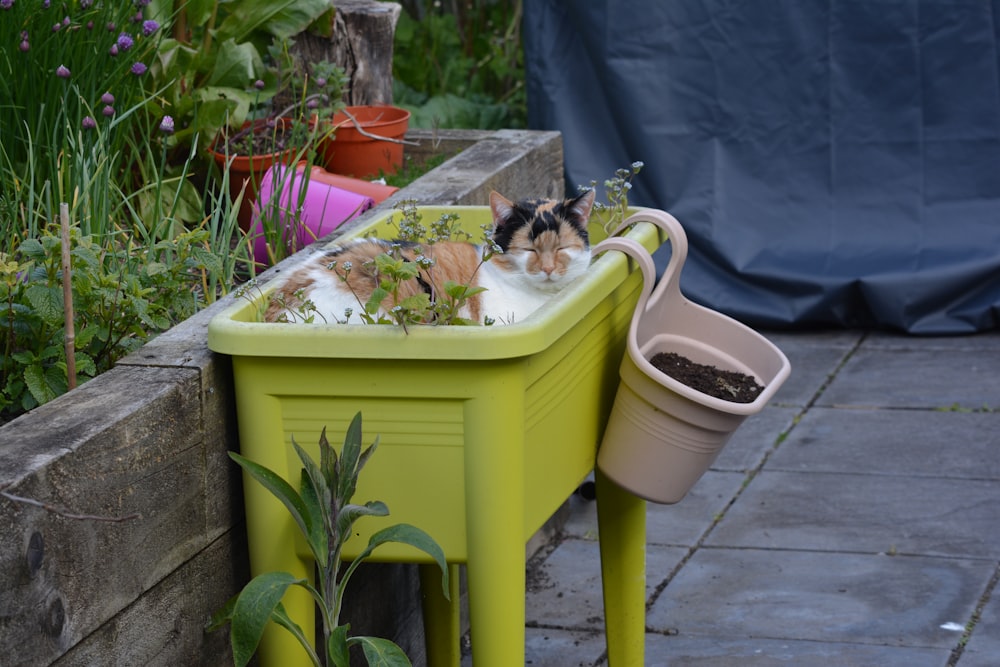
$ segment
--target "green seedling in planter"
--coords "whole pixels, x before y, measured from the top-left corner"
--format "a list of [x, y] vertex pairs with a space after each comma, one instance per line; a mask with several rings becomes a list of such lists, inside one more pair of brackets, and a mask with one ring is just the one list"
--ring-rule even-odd
[[[380, 545], [393, 542], [410, 545], [430, 555], [441, 568], [444, 596], [449, 597], [448, 569], [442, 549], [425, 531], [408, 524], [395, 524], [373, 534], [365, 550], [345, 568], [340, 567], [343, 544], [350, 538], [354, 524], [359, 518], [386, 516], [390, 511], [381, 501], [369, 501], [362, 505], [352, 503], [360, 472], [377, 447], [378, 438], [362, 452], [362, 417], [360, 411], [353, 419], [346, 433], [340, 457], [328, 442], [324, 429], [319, 440], [320, 459], [318, 464], [293, 439], [292, 444], [303, 464], [300, 493], [271, 470], [234, 453], [229, 454], [251, 477], [266, 488], [285, 505], [304, 536], [316, 563], [317, 585], [286, 572], [268, 572], [255, 577], [212, 618], [210, 629], [216, 629], [230, 623], [234, 662], [239, 667], [247, 665], [255, 652], [267, 623], [273, 621], [293, 634], [316, 666], [348, 667], [350, 647], [360, 646], [369, 665], [380, 667], [403, 667], [411, 664], [399, 646], [385, 638], [349, 635], [350, 625], [341, 621], [342, 603], [347, 584], [361, 563]], [[285, 612], [280, 600], [291, 585], [304, 588], [316, 602], [322, 617], [324, 660], [306, 638], [302, 630]]]
[[[406, 200], [395, 204], [400, 213], [398, 221], [391, 220], [387, 223], [395, 229], [386, 237], [401, 241], [371, 259], [379, 279], [379, 285], [367, 300], [356, 293], [359, 308], [346, 311], [340, 323], [350, 322], [354, 316], [363, 324], [395, 324], [405, 328], [411, 324], [458, 325], [473, 325], [477, 323], [461, 317], [459, 313], [468, 299], [486, 288], [449, 280], [439, 280], [434, 271], [435, 260], [420, 254], [419, 248], [446, 241], [473, 241], [473, 236], [461, 228], [457, 214], [445, 214], [426, 226], [414, 201]], [[304, 295], [304, 290], [299, 290], [287, 301], [279, 293], [274, 297], [285, 312], [278, 321], [286, 323], [330, 323]], [[501, 251], [492, 239], [489, 225], [482, 227], [481, 255], [477, 268]], [[400, 293], [401, 285], [421, 273], [427, 281], [431, 292], [404, 297]], [[237, 295], [266, 309], [267, 299], [260, 299], [261, 291], [257, 281], [248, 281], [236, 291]], [[349, 262], [338, 263], [334, 261], [328, 266], [347, 285], [350, 272], [356, 268]], [[379, 314], [379, 306], [388, 296], [394, 304], [387, 315]], [[416, 255], [412, 260], [404, 256], [403, 244], [412, 244], [409, 249]], [[491, 318], [486, 318], [485, 325], [495, 324]], [[257, 315], [263, 322], [263, 311]]]
[[[415, 259], [404, 258], [401, 245], [395, 245], [373, 259], [381, 283], [366, 302], [358, 296], [360, 320], [368, 324], [397, 324], [405, 329], [408, 324], [468, 325], [476, 323], [458, 316], [468, 298], [486, 289], [450, 280], [439, 282], [434, 275], [435, 259], [421, 255], [420, 247], [446, 241], [472, 241], [472, 236], [459, 227], [457, 214], [444, 214], [428, 227], [424, 225], [415, 202], [409, 199], [395, 205], [402, 215], [397, 223], [388, 222], [397, 228], [393, 237], [401, 242], [415, 244]], [[400, 285], [422, 273], [430, 285], [432, 294], [424, 293], [404, 298], [399, 295]], [[501, 252], [492, 240], [489, 226], [482, 228], [482, 253], [476, 271], [495, 254]], [[386, 297], [391, 297], [394, 305], [387, 318], [378, 316], [379, 307]], [[345, 265], [333, 268], [347, 285], [351, 266]], [[486, 325], [493, 324], [492, 320], [487, 319]]]
[[[608, 235], [613, 235], [628, 216], [629, 200], [629, 193], [632, 187], [632, 179], [644, 168], [644, 163], [640, 161], [635, 161], [629, 167], [617, 169], [614, 176], [604, 182], [607, 203], [595, 201], [593, 215], [602, 225]], [[590, 186], [578, 186], [580, 192], [596, 188], [597, 182], [592, 180]]]

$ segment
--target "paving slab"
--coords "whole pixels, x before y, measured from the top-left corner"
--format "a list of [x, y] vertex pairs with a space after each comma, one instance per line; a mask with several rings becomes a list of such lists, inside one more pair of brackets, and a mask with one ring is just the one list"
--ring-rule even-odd
[[1000, 592], [995, 587], [991, 597], [984, 607], [980, 618], [973, 628], [971, 636], [958, 662], [958, 667], [996, 667], [1000, 662]]
[[[537, 628], [527, 627], [525, 633], [525, 665], [533, 667], [595, 667], [602, 664], [601, 660], [606, 650], [605, 640], [603, 631], [592, 630], [588, 631], [580, 631], [549, 628]], [[472, 655], [464, 655], [461, 662], [461, 667], [473, 667]]]
[[789, 377], [771, 400], [773, 405], [806, 406], [826, 383], [861, 338], [859, 334], [847, 334], [828, 334], [806, 337], [782, 335], [766, 335], [789, 359], [792, 371]]
[[[599, 545], [596, 541], [568, 539], [560, 543], [540, 567], [533, 569], [529, 578], [526, 605], [526, 620], [529, 625], [581, 630], [604, 630], [603, 598], [601, 584]], [[675, 547], [659, 547], [647, 551], [647, 573], [646, 590], [648, 599], [658, 584], [668, 576], [688, 553], [686, 549]]]
[[850, 357], [818, 399], [815, 405], [848, 407], [853, 406], [939, 409], [1000, 409], [1000, 348], [942, 350], [937, 348], [915, 347], [887, 348], [867, 347], [863, 345]]
[[[893, 475], [955, 477], [1000, 480], [1000, 413], [973, 413], [949, 411], [916, 411], [813, 408], [805, 415], [768, 459], [767, 469], [822, 472], [862, 472]], [[1000, 487], [997, 498], [1000, 504]]]
[[777, 640], [760, 638], [734, 639], [727, 637], [685, 637], [648, 634], [646, 644], [646, 667], [770, 667], [786, 664], [791, 667], [945, 667], [951, 651], [941, 648], [921, 648], [877, 646], [858, 643], [833, 643], [809, 641]]
[[993, 562], [957, 559], [791, 551], [779, 552], [755, 549], [702, 549], [696, 552], [659, 596], [647, 615], [647, 626], [660, 633], [676, 630], [681, 637], [722, 637], [731, 639], [773, 639], [950, 649], [957, 647], [962, 633], [946, 628], [965, 625], [975, 612], [976, 601], [993, 572]]
[[934, 349], [946, 352], [958, 350], [995, 350], [1000, 349], [1000, 332], [995, 331], [967, 335], [917, 337], [885, 332], [871, 332], [866, 334], [863, 339], [864, 348], [893, 349]]
[[975, 558], [1000, 558], [1000, 485], [994, 481], [851, 474], [772, 472], [765, 470], [757, 475], [705, 541], [707, 545], [720, 546], [912, 554]]
[[533, 667], [589, 667], [601, 664], [601, 659], [606, 650], [604, 631], [594, 631], [586, 632], [544, 628], [526, 628], [526, 665]]
[[[704, 536], [714, 518], [722, 513], [743, 484], [746, 477], [745, 473], [724, 472], [708, 470], [681, 502], [671, 505], [647, 503], [647, 544], [655, 545], [693, 546]], [[576, 495], [570, 502], [570, 514], [563, 528], [564, 536], [587, 540], [597, 540], [599, 536], [596, 503], [582, 500]]]
[[712, 465], [712, 469], [744, 472], [755, 469], [762, 463], [766, 454], [772, 450], [785, 432], [789, 431], [801, 411], [798, 407], [788, 407], [768, 406], [757, 414], [747, 418], [734, 433]]

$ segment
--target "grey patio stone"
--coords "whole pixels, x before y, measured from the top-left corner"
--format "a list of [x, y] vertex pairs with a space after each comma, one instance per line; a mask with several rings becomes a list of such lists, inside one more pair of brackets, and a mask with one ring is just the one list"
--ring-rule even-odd
[[765, 471], [758, 474], [706, 540], [706, 544], [718, 546], [914, 554], [975, 558], [1000, 558], [1000, 492], [996, 481], [901, 477], [878, 475], [772, 472]]
[[[543, 565], [534, 572], [528, 582], [526, 616], [527, 624], [584, 630], [603, 630], [603, 597], [601, 585], [599, 546], [598, 542], [572, 539], [566, 539], [546, 558]], [[671, 547], [658, 547], [647, 550], [646, 577], [647, 598], [651, 595], [656, 586], [670, 574], [687, 553], [686, 549]]]
[[675, 628], [684, 637], [764, 638], [951, 649], [957, 645], [960, 635], [941, 626], [950, 623], [964, 625], [974, 614], [977, 598], [992, 575], [992, 562], [946, 558], [910, 557], [750, 549], [701, 549], [691, 558], [659, 597], [647, 615], [647, 626], [662, 633]]
[[[714, 518], [727, 506], [746, 478], [743, 473], [721, 472], [709, 470], [682, 501], [673, 505], [647, 503], [647, 544], [691, 546], [701, 539]], [[565, 536], [586, 540], [598, 540], [598, 526], [596, 504], [574, 497], [571, 501], [571, 512], [563, 528]]]
[[791, 365], [791, 374], [776, 394], [772, 404], [805, 407], [827, 382], [830, 376], [841, 364], [860, 336], [839, 335], [841, 336], [811, 337], [806, 338], [787, 336], [766, 336], [786, 355]]
[[789, 430], [801, 410], [796, 407], [785, 407], [767, 406], [759, 413], [747, 418], [734, 433], [710, 468], [714, 470], [747, 471], [758, 467], [768, 452], [774, 447], [782, 433]]
[[646, 642], [646, 667], [770, 667], [781, 665], [792, 667], [944, 667], [950, 655], [950, 650], [937, 648], [888, 647], [861, 643], [823, 642], [758, 638], [734, 639], [727, 637], [696, 637], [666, 636], [649, 633]]
[[894, 349], [866, 348], [862, 346], [846, 363], [817, 401], [817, 406], [856, 406], [942, 409], [953, 407], [968, 409], [1000, 409], [1000, 348], [945, 350], [929, 348], [906, 348]]
[[958, 663], [958, 667], [995, 667], [1000, 661], [1000, 595], [995, 587], [988, 603], [984, 607], [981, 617], [973, 629], [971, 637], [964, 650]]
[[[973, 413], [930, 411], [860, 410], [813, 408], [797, 424], [768, 460], [766, 469], [823, 472], [861, 472], [891, 475], [962, 477], [1000, 480], [1000, 413]], [[996, 496], [1000, 499], [1000, 484]]]

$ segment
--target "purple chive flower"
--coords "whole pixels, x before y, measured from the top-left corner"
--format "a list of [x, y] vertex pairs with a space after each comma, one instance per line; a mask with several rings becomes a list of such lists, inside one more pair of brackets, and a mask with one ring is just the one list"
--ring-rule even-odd
[[102, 110], [102, 114], [106, 117], [111, 117], [115, 115], [115, 109], [110, 105], [105, 105]]
[[309, 100], [306, 104], [307, 108], [312, 110], [318, 108], [319, 104], [318, 100], [314, 98]]
[[131, 66], [131, 71], [134, 75], [139, 76], [145, 74], [147, 70], [147, 66], [141, 62], [136, 62]]
[[265, 82], [263, 80], [259, 79], [254, 82], [254, 87], [258, 90], [263, 90], [265, 86]]
[[71, 23], [70, 19], [68, 16], [64, 16], [64, 18], [62, 22], [63, 27], [68, 27]]
[[14, 3], [14, 0], [0, 0], [0, 9], [7, 10], [11, 9]]
[[52, 32], [57, 32], [61, 29], [62, 25], [61, 23], [55, 23], [52, 28]]
[[115, 99], [113, 95], [108, 91], [101, 96], [100, 101], [106, 105], [110, 105], [114, 103]]
[[109, 54], [113, 57], [117, 56], [119, 52], [118, 45], [113, 43], [109, 50]]
[[93, 117], [89, 116], [85, 116], [82, 121], [81, 125], [84, 130], [89, 130], [97, 128], [97, 122]]
[[80, 0], [80, 5], [81, 9], [87, 9], [91, 7], [93, 3], [93, 0]]
[[116, 43], [120, 52], [124, 52], [130, 50], [134, 44], [134, 39], [127, 33], [123, 32], [119, 34]]
[[106, 24], [106, 28], [108, 32], [113, 32], [116, 30], [116, 26], [113, 22], [109, 22]]
[[61, 78], [68, 79], [71, 75], [70, 70], [63, 65], [60, 65], [55, 72], [57, 76]]
[[142, 32], [144, 36], [149, 36], [156, 32], [160, 27], [158, 23], [154, 20], [145, 20], [142, 25]]
[[22, 52], [27, 52], [30, 48], [30, 43], [26, 40], [22, 40], [20, 43], [19, 47]]
[[132, 18], [133, 23], [141, 23], [143, 20], [143, 15], [142, 11], [138, 11]]
[[161, 121], [159, 128], [160, 131], [167, 134], [172, 134], [175, 128], [174, 119], [169, 115], [165, 115]]
[[48, 9], [50, 6], [50, 0], [43, 0], [43, 9]]

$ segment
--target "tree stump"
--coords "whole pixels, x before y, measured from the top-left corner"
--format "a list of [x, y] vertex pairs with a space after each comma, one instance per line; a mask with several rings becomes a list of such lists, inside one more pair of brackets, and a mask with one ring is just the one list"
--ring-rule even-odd
[[399, 4], [374, 0], [336, 0], [332, 25], [322, 27], [321, 32], [330, 34], [330, 38], [309, 31], [298, 36], [292, 51], [306, 62], [330, 61], [343, 68], [349, 80], [344, 89], [343, 101], [348, 105], [391, 104], [393, 80], [392, 67], [394, 31], [401, 9]]

